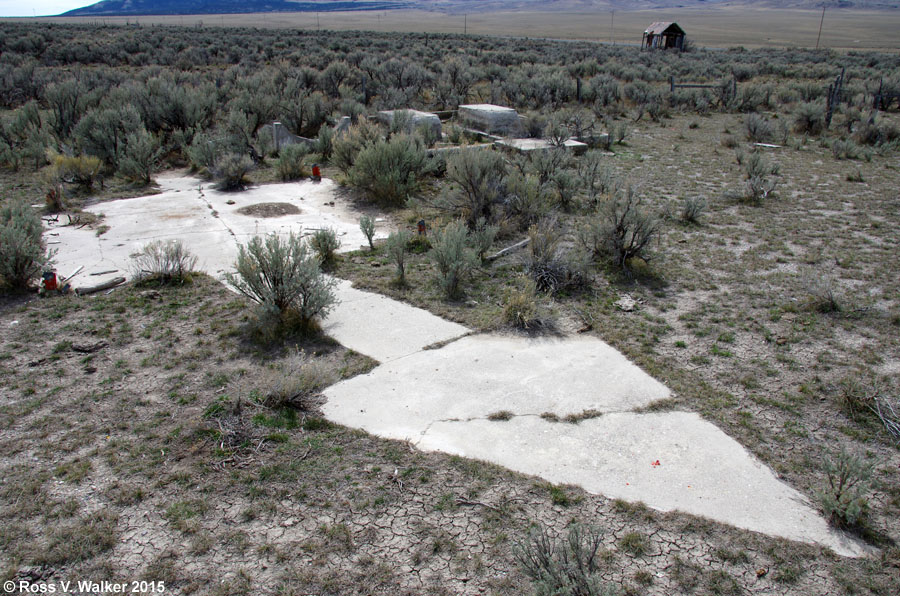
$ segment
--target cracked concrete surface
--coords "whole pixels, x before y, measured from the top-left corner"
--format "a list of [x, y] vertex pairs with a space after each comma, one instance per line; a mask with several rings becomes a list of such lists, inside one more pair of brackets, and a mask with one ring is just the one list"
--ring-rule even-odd
[[[778, 480], [774, 473], [713, 424], [690, 412], [637, 413], [632, 411], [669, 396], [669, 390], [602, 341], [592, 338], [540, 339], [472, 335], [441, 348], [400, 359], [327, 389], [324, 411], [330, 420], [387, 437], [411, 441], [416, 447], [484, 460], [557, 483], [578, 485], [591, 492], [643, 503], [662, 511], [679, 510], [770, 535], [824, 545], [845, 556], [862, 556], [866, 551], [860, 543], [831, 528], [803, 495]], [[561, 420], [592, 410], [601, 415], [574, 424]]]
[[[470, 335], [469, 329], [385, 297], [353, 289], [347, 281], [338, 285], [340, 304], [324, 323], [325, 330], [341, 343], [384, 363], [372, 372], [328, 388], [325, 414], [329, 419], [385, 437], [410, 440], [423, 450], [437, 450], [492, 462], [557, 483], [573, 483], [593, 492], [644, 503], [659, 510], [680, 510], [755, 531], [830, 547], [843, 556], [865, 555], [864, 546], [831, 529], [804, 496], [778, 480], [774, 473], [718, 428], [694, 414], [682, 412], [643, 414], [632, 411], [669, 395], [669, 391], [605, 343], [594, 338], [534, 339]], [[265, 185], [240, 193], [224, 193], [208, 188], [195, 178], [169, 175], [160, 177], [161, 194], [98, 204], [89, 210], [104, 214], [109, 230], [98, 237], [92, 230], [52, 224], [47, 239], [58, 249], [57, 266], [63, 276], [83, 264], [85, 268], [74, 285], [90, 285], [129, 271], [130, 255], [152, 240], [180, 238], [199, 259], [199, 268], [220, 278], [232, 267], [239, 244], [255, 234], [330, 226], [336, 229], [346, 251], [366, 243], [352, 210], [334, 201], [334, 185], [331, 181]], [[272, 201], [293, 203], [302, 213], [274, 218], [256, 218], [236, 213], [239, 207]], [[551, 419], [592, 412], [601, 415], [573, 424]], [[450, 341], [438, 350], [422, 350], [430, 344]], [[499, 412], [509, 412], [500, 420], [488, 419]]]
[[[331, 227], [335, 230], [341, 243], [340, 251], [347, 252], [368, 244], [358, 225], [360, 214], [335, 198], [337, 185], [329, 179], [257, 186], [242, 192], [221, 192], [196, 177], [168, 174], [159, 176], [160, 194], [95, 204], [85, 210], [104, 216], [102, 223], [110, 228], [99, 236], [92, 229], [66, 225], [66, 219], [50, 225], [46, 236], [50, 249], [57, 249], [56, 266], [60, 275], [68, 275], [82, 265], [84, 269], [74, 280], [74, 287], [95, 285], [118, 276], [131, 277], [131, 256], [151, 241], [180, 239], [198, 259], [197, 268], [223, 280], [225, 272], [232, 271], [240, 243], [246, 243], [255, 235], [274, 232], [280, 234]], [[351, 283], [340, 281], [336, 292], [339, 303], [324, 323], [325, 331], [345, 346], [383, 362], [414, 353], [429, 345], [454, 339], [470, 332], [465, 327], [436, 317], [425, 311], [376, 294], [353, 289]], [[240, 208], [266, 202], [289, 203], [299, 208], [301, 213], [268, 218], [244, 215], [238, 212]], [[384, 238], [388, 232], [377, 225], [375, 238]]]

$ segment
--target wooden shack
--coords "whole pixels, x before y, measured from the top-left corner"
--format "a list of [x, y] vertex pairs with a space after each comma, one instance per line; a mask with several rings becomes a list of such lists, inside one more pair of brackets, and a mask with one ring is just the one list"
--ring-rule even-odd
[[654, 22], [644, 31], [642, 40], [641, 49], [683, 49], [686, 34], [683, 29], [673, 22]]

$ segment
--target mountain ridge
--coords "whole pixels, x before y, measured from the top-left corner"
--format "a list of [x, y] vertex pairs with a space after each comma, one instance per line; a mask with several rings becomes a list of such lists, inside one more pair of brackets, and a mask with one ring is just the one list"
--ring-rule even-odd
[[731, 5], [755, 6], [761, 8], [819, 9], [827, 8], [870, 9], [900, 9], [900, 0], [512, 0], [257, 0], [102, 0], [94, 4], [66, 12], [59, 16], [138, 16], [163, 15], [242, 14], [281, 12], [322, 12], [414, 9], [458, 13], [469, 13], [522, 10], [536, 11], [547, 10], [587, 10], [594, 9], [637, 10], [709, 7]]

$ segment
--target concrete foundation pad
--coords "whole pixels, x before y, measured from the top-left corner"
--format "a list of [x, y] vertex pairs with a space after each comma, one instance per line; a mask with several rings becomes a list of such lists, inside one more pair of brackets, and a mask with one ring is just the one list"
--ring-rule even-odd
[[[520, 139], [503, 139], [494, 142], [499, 147], [513, 150], [525, 153], [533, 151], [545, 151], [554, 147], [549, 141], [544, 139], [524, 138]], [[569, 139], [563, 143], [563, 147], [578, 155], [585, 153], [588, 148], [587, 144], [573, 139]]]
[[324, 332], [344, 345], [384, 363], [417, 353], [427, 346], [455, 339], [471, 332], [466, 327], [437, 317], [428, 312], [374, 293], [354, 289], [349, 281], [341, 281], [336, 291], [340, 304], [327, 318], [323, 326]]
[[[670, 396], [669, 390], [602, 341], [592, 338], [536, 339], [479, 335], [462, 338], [441, 348], [396, 359], [366, 374], [327, 388], [324, 413], [330, 420], [389, 438], [410, 441], [420, 448], [480, 459], [555, 482], [579, 485], [592, 492], [644, 503], [659, 510], [680, 510], [744, 528], [799, 541], [823, 544], [848, 557], [865, 554], [864, 546], [831, 529], [802, 495], [779, 481], [774, 474], [728, 435], [695, 414], [681, 412], [642, 414], [628, 411]], [[548, 413], [561, 419], [569, 415], [583, 415], [592, 409], [597, 416], [575, 424], [549, 418]]]
[[[239, 243], [246, 243], [255, 235], [273, 232], [286, 235], [291, 232], [308, 234], [317, 229], [328, 227], [334, 228], [341, 242], [340, 251], [354, 250], [368, 243], [358, 226], [359, 214], [335, 201], [336, 184], [327, 178], [318, 183], [310, 181], [257, 186], [241, 192], [222, 192], [196, 177], [170, 174], [159, 177], [160, 193], [156, 195], [105, 202], [88, 207], [86, 211], [103, 215], [102, 223], [110, 228], [99, 236], [92, 229], [63, 225], [68, 221], [63, 216], [58, 223], [49, 225], [47, 236], [50, 247], [60, 249], [55, 259], [58, 271], [64, 275], [82, 265], [86, 267], [77, 280], [90, 279], [98, 283], [131, 271], [131, 256], [151, 241], [180, 239], [198, 259], [198, 269], [221, 278], [225, 272], [233, 269]], [[290, 203], [299, 209], [300, 213], [271, 218], [243, 215], [237, 211], [243, 207], [268, 202]], [[88, 277], [93, 273], [112, 269], [120, 272]], [[376, 230], [376, 238], [387, 237], [387, 230]]]
[[[462, 338], [439, 349], [420, 352], [378, 368], [367, 374], [329, 388], [325, 413], [335, 421], [395, 438], [416, 440], [428, 425], [438, 420], [483, 418], [500, 411], [536, 415], [551, 413], [561, 417], [581, 414], [586, 410], [605, 412], [639, 407], [670, 396], [669, 390], [602, 341], [592, 338], [550, 339], [526, 339], [488, 335], [479, 335]], [[411, 435], [398, 434], [394, 426], [400, 417], [420, 431]], [[364, 407], [360, 405], [358, 396], [366, 396]]]
[[[773, 473], [717, 427], [690, 413], [636, 414], [632, 410], [669, 396], [669, 390], [604, 343], [591, 337], [535, 339], [495, 336], [467, 336], [469, 329], [383, 296], [353, 289], [348, 281], [337, 284], [339, 304], [324, 323], [325, 330], [344, 345], [386, 363], [371, 372], [328, 388], [324, 410], [328, 419], [390, 438], [408, 439], [420, 447], [486, 460], [558, 483], [575, 483], [590, 491], [635, 501], [663, 510], [681, 510], [729, 524], [790, 539], [822, 544], [845, 556], [859, 556], [866, 553], [864, 546], [830, 529], [802, 495], [777, 480]], [[342, 241], [341, 251], [355, 249], [366, 242], [358, 226], [359, 214], [336, 199], [332, 181], [266, 185], [238, 193], [221, 193], [193, 177], [168, 175], [160, 178], [161, 194], [98, 204], [89, 209], [104, 215], [109, 230], [100, 236], [88, 228], [51, 224], [46, 236], [51, 248], [58, 249], [57, 269], [63, 276], [84, 265], [74, 285], [92, 285], [130, 272], [130, 255], [150, 241], [181, 239], [199, 259], [198, 268], [219, 277], [233, 268], [238, 245], [255, 235], [334, 227]], [[277, 202], [295, 205], [300, 213], [271, 218], [246, 216], [236, 210], [253, 204]], [[557, 417], [596, 415], [575, 425], [540, 417], [547, 412]], [[423, 350], [437, 342], [451, 342], [438, 349]]]
[[843, 556], [857, 557], [867, 554], [866, 546], [829, 526], [803, 495], [778, 480], [772, 472], [716, 426], [691, 413], [669, 412], [652, 414], [614, 413], [572, 424], [550, 422], [534, 416], [514, 418], [508, 421], [471, 420], [463, 422], [437, 421], [427, 429], [417, 445], [422, 449], [435, 450], [484, 460], [557, 483], [579, 485], [590, 492], [643, 503], [655, 509], [666, 511], [678, 510], [761, 533], [826, 546]]
[[[159, 178], [162, 193], [151, 196], [107, 202], [92, 206], [87, 210], [104, 215], [103, 222], [110, 229], [98, 236], [93, 229], [65, 225], [66, 219], [50, 225], [46, 236], [51, 248], [58, 249], [56, 268], [61, 275], [67, 275], [83, 265], [84, 269], [74, 280], [74, 287], [98, 284], [121, 275], [132, 276], [132, 256], [150, 241], [180, 239], [198, 259], [197, 269], [224, 280], [225, 273], [233, 270], [239, 243], [246, 243], [255, 235], [273, 232], [286, 235], [290, 232], [308, 234], [317, 229], [328, 227], [335, 229], [341, 242], [341, 251], [354, 250], [368, 243], [358, 225], [359, 213], [335, 200], [336, 184], [330, 180], [265, 185], [238, 192], [225, 193], [192, 176], [164, 175]], [[340, 282], [336, 292], [339, 303], [323, 324], [326, 331], [347, 347], [381, 361], [389, 361], [421, 350], [428, 345], [449, 340], [470, 333], [467, 328], [432, 315], [426, 311], [371, 293], [353, 289], [349, 282]], [[299, 208], [301, 213], [268, 218], [243, 215], [237, 210], [251, 205], [273, 202], [290, 204]], [[376, 238], [387, 236], [387, 230], [376, 230]]]

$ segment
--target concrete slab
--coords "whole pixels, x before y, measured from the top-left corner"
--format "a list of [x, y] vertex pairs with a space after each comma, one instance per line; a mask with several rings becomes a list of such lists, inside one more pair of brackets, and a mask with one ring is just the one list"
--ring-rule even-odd
[[652, 414], [614, 413], [572, 424], [550, 422], [536, 417], [517, 417], [505, 422], [477, 419], [463, 422], [437, 421], [422, 436], [417, 447], [485, 460], [557, 483], [578, 485], [589, 491], [631, 501], [641, 501], [655, 509], [666, 511], [678, 510], [769, 535], [827, 546], [842, 556], [859, 557], [868, 552], [858, 541], [830, 527], [803, 495], [778, 480], [772, 472], [716, 426], [689, 412], [669, 412]]
[[[418, 309], [382, 296], [353, 289], [347, 281], [336, 288], [340, 304], [324, 323], [325, 330], [346, 346], [386, 363], [367, 374], [335, 385], [326, 391], [325, 413], [329, 419], [386, 437], [411, 440], [420, 447], [483, 459], [555, 482], [579, 484], [589, 491], [641, 502], [662, 510], [678, 509], [759, 532], [825, 545], [848, 557], [866, 553], [863, 546], [830, 529], [802, 495], [778, 481], [774, 474], [715, 426], [689, 413], [637, 414], [629, 411], [668, 396], [670, 391], [601, 341], [591, 338], [543, 339], [466, 335], [470, 330]], [[221, 193], [190, 176], [161, 176], [162, 194], [97, 204], [89, 210], [104, 214], [109, 230], [99, 237], [91, 230], [53, 224], [46, 234], [52, 248], [58, 248], [57, 269], [63, 275], [85, 266], [75, 285], [91, 285], [130, 271], [130, 255], [151, 240], [181, 239], [199, 258], [199, 268], [220, 277], [233, 266], [238, 244], [257, 234], [330, 226], [339, 232], [344, 251], [366, 243], [357, 223], [359, 215], [336, 199], [332, 181], [267, 185], [239, 193]], [[288, 202], [302, 212], [275, 218], [250, 217], [236, 211], [243, 206], [269, 202]], [[545, 420], [539, 414], [576, 415], [595, 409], [601, 416], [573, 424]], [[510, 411], [511, 420], [488, 420], [491, 413]], [[442, 348], [422, 351], [427, 345], [454, 340]]]
[[[61, 249], [56, 258], [57, 268], [62, 274], [85, 264], [80, 277], [115, 268], [120, 272], [90, 278], [98, 283], [130, 271], [130, 256], [146, 244], [156, 240], [181, 239], [198, 258], [198, 268], [219, 278], [232, 269], [237, 253], [237, 243], [245, 243], [255, 235], [273, 232], [287, 235], [290, 231], [308, 233], [323, 227], [335, 228], [341, 243], [340, 251], [354, 250], [368, 243], [358, 226], [359, 213], [335, 199], [336, 183], [326, 178], [319, 183], [308, 181], [257, 186], [242, 192], [221, 192], [206, 182], [191, 176], [167, 174], [159, 177], [160, 193], [156, 195], [105, 202], [90, 206], [85, 210], [104, 216], [102, 223], [110, 229], [98, 237], [91, 229], [65, 226], [65, 217], [58, 224], [49, 224], [47, 238], [51, 248]], [[241, 207], [270, 202], [287, 203], [299, 207], [300, 213], [269, 218], [239, 214]], [[385, 238], [389, 230], [376, 228], [376, 238]]]
[[[534, 339], [480, 335], [462, 338], [437, 350], [421, 352], [395, 360], [368, 373], [327, 388], [324, 413], [330, 420], [389, 438], [412, 441], [417, 447], [485, 460], [554, 482], [577, 484], [588, 491], [644, 503], [659, 510], [681, 510], [754, 531], [827, 546], [848, 557], [865, 554], [864, 546], [831, 529], [802, 495], [776, 479], [773, 473], [721, 430], [693, 413], [640, 414], [629, 411], [671, 395], [668, 389], [603, 342], [594, 338]], [[541, 418], [547, 411], [561, 418], [594, 409], [602, 415], [574, 424]], [[490, 415], [504, 411], [512, 414], [511, 420], [489, 420]]]
[[[223, 280], [226, 272], [232, 271], [240, 243], [245, 243], [256, 234], [298, 232], [311, 233], [315, 228], [332, 227], [337, 231], [342, 251], [354, 250], [368, 243], [358, 226], [359, 213], [336, 199], [336, 184], [331, 181], [263, 185], [238, 193], [223, 193], [193, 176], [165, 175], [158, 180], [163, 192], [152, 196], [113, 201], [95, 205], [87, 210], [104, 214], [103, 222], [110, 229], [98, 237], [92, 229], [50, 224], [46, 238], [57, 249], [56, 268], [64, 276], [84, 265], [84, 269], [75, 280], [74, 286], [95, 285], [121, 275], [131, 276], [131, 256], [150, 241], [181, 239], [198, 260], [197, 269]], [[384, 362], [414, 353], [431, 344], [446, 341], [470, 333], [467, 328], [442, 319], [420, 309], [374, 294], [353, 289], [349, 282], [340, 282], [336, 292], [339, 303], [323, 324], [326, 331], [347, 347]], [[274, 202], [291, 204], [299, 208], [301, 213], [271, 218], [242, 215], [238, 210], [249, 205]], [[376, 238], [386, 237], [388, 230], [377, 230]]]
[[[495, 141], [495, 145], [500, 147], [525, 153], [533, 151], [545, 151], [554, 147], [551, 142], [545, 139], [524, 138], [520, 139], [503, 139]], [[588, 148], [587, 144], [570, 138], [563, 143], [563, 147], [578, 155], [585, 153]]]
[[340, 281], [337, 288], [337, 295], [341, 304], [328, 316], [323, 325], [323, 331], [344, 345], [384, 363], [418, 353], [425, 347], [437, 343], [449, 341], [470, 333], [469, 328], [437, 317], [428, 312], [374, 293], [354, 289], [349, 281]]
[[[527, 339], [489, 335], [479, 335], [460, 339], [438, 350], [420, 352], [378, 368], [370, 373], [328, 389], [325, 413], [333, 420], [392, 438], [417, 440], [420, 433], [436, 420], [483, 418], [500, 411], [537, 415], [548, 411], [561, 417], [591, 409], [606, 412], [639, 407], [670, 396], [669, 390], [602, 341], [585, 337], [562, 339]], [[418, 432], [406, 436], [396, 429], [398, 418], [403, 418], [404, 427], [417, 428]], [[359, 403], [358, 396], [366, 396], [364, 409]]]

